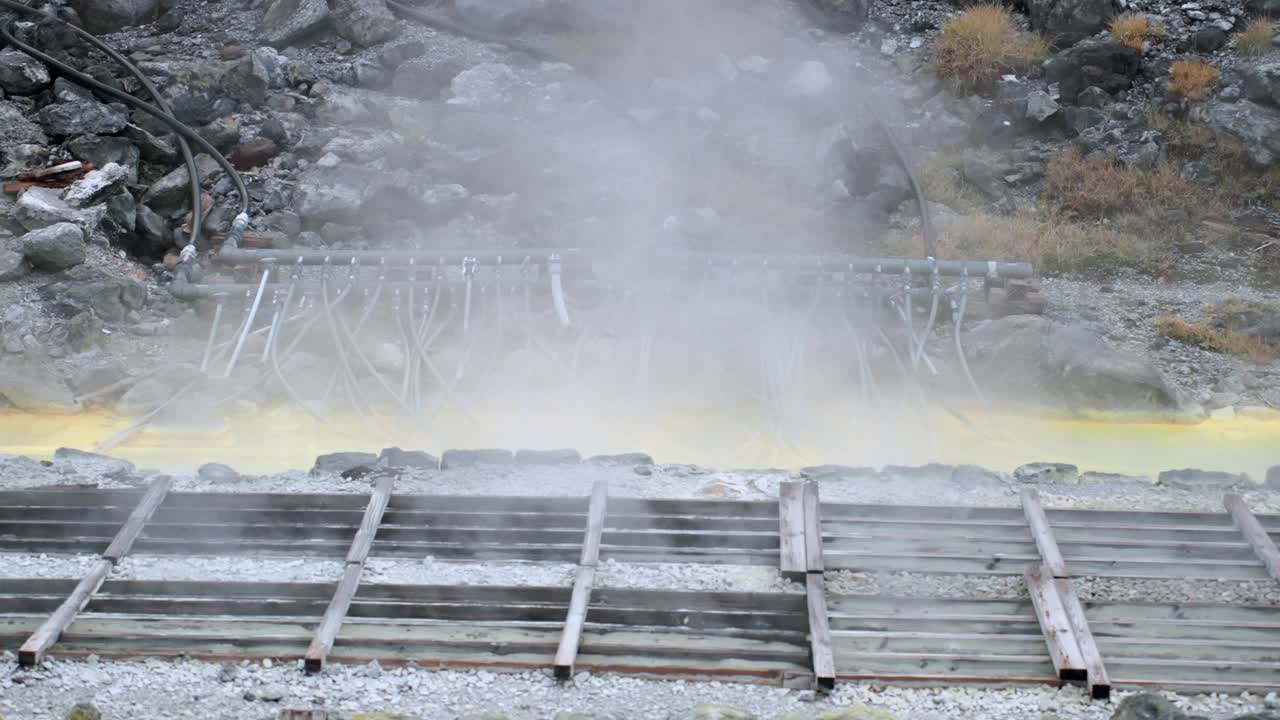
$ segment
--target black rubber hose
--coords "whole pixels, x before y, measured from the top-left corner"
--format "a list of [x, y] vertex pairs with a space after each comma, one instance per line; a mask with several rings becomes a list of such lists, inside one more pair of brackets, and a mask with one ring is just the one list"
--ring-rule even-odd
[[[189, 141], [211, 156], [232, 179], [240, 199], [240, 215], [247, 217], [251, 199], [242, 177], [231, 164], [215, 147], [170, 113], [120, 90], [107, 85], [16, 38], [6, 24], [0, 24], [0, 38], [13, 47], [48, 65], [78, 84], [113, 98], [155, 117], [181, 137]], [[5, 7], [12, 7], [11, 0], [0, 0]], [[193, 209], [198, 214], [199, 204]]]
[[[0, 0], [0, 6], [15, 11], [39, 16], [43, 19], [56, 21], [71, 29], [76, 36], [98, 49], [124, 68], [138, 81], [159, 108], [172, 115], [172, 109], [148, 78], [128, 59], [92, 34], [60, 19], [11, 0]], [[193, 220], [188, 245], [195, 247], [200, 238], [202, 224], [197, 217], [197, 210], [201, 205], [200, 175], [187, 140], [179, 135], [177, 139], [189, 176], [192, 196]]]
[[[395, 14], [423, 25], [484, 42], [502, 45], [540, 60], [561, 63], [576, 67], [573, 62], [551, 51], [511, 38], [470, 27], [452, 20], [414, 8], [396, 0], [386, 0], [387, 5]], [[936, 257], [936, 243], [927, 203], [915, 173], [904, 151], [888, 123], [884, 121], [873, 103], [867, 102], [867, 106], [874, 121], [884, 132], [891, 150], [897, 158], [907, 177], [918, 203], [924, 240], [926, 257]]]

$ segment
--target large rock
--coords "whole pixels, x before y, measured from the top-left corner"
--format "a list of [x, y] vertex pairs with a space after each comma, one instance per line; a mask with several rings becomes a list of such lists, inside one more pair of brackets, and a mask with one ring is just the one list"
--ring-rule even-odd
[[[263, 68], [255, 65], [255, 57], [249, 56], [233, 62], [215, 63], [192, 63], [175, 66], [160, 90], [161, 95], [169, 102], [177, 119], [191, 125], [204, 125], [234, 113], [241, 102], [256, 106], [264, 104], [271, 77]], [[145, 113], [134, 113], [134, 120], [142, 128], [156, 135], [171, 133], [170, 129]]]
[[1130, 90], [1141, 68], [1141, 54], [1132, 48], [1108, 41], [1082, 43], [1056, 54], [1045, 65], [1045, 77], [1049, 83], [1059, 83], [1059, 100], [1066, 104], [1074, 104], [1082, 91], [1091, 86], [1097, 87], [1110, 94]]
[[1026, 5], [1033, 29], [1041, 33], [1056, 46], [1061, 47], [1071, 45], [1106, 28], [1117, 13], [1112, 0], [1027, 0]]
[[4, 138], [0, 146], [0, 155], [8, 159], [9, 155], [9, 148], [20, 145], [45, 145], [49, 139], [40, 126], [31, 120], [22, 110], [11, 103], [0, 101], [0, 137]]
[[37, 93], [50, 85], [52, 81], [50, 73], [45, 65], [24, 53], [17, 50], [4, 50], [0, 55], [0, 90], [13, 95], [28, 95]]
[[1155, 365], [1144, 357], [1110, 347], [1101, 338], [1083, 327], [1059, 324], [1041, 316], [1015, 315], [988, 322], [974, 330], [968, 339], [966, 348], [975, 374], [984, 388], [1015, 400], [1066, 406], [1078, 410], [1099, 409], [1164, 411], [1178, 408], [1178, 399]]
[[123, 130], [128, 123], [128, 117], [126, 113], [99, 102], [85, 99], [69, 102], [58, 102], [47, 106], [36, 114], [36, 120], [49, 135], [61, 137], [85, 134], [96, 134], [109, 135]]
[[1187, 720], [1188, 716], [1180, 710], [1170, 701], [1159, 695], [1148, 693], [1142, 693], [1125, 698], [1111, 717], [1111, 720]]
[[378, 456], [372, 453], [358, 452], [339, 452], [318, 456], [311, 470], [312, 475], [318, 475], [324, 473], [340, 474], [357, 467], [375, 465], [378, 461]]
[[105, 206], [96, 206], [79, 210], [70, 207], [60, 196], [60, 191], [52, 188], [33, 187], [25, 190], [19, 198], [13, 213], [16, 220], [27, 230], [35, 230], [61, 223], [73, 223], [80, 227], [85, 241], [90, 240], [108, 211]]
[[73, 138], [66, 143], [66, 147], [73, 157], [84, 162], [92, 162], [100, 168], [110, 163], [114, 163], [126, 169], [128, 182], [136, 181], [140, 155], [139, 148], [127, 138], [95, 135], [83, 135]]
[[22, 278], [28, 274], [30, 269], [23, 253], [3, 246], [0, 250], [0, 282], [6, 282]]
[[803, 0], [801, 6], [816, 23], [829, 31], [845, 33], [856, 31], [865, 25], [868, 18], [871, 4], [868, 0]]
[[353, 169], [338, 168], [334, 170], [310, 170], [299, 178], [295, 192], [296, 211], [303, 217], [314, 222], [357, 222], [360, 218], [361, 212], [369, 195], [369, 185], [372, 179], [366, 173]]
[[314, 36], [328, 29], [331, 25], [333, 20], [327, 0], [274, 0], [269, 6], [263, 18], [262, 31], [264, 39], [274, 47], [284, 47]]
[[62, 447], [55, 450], [53, 461], [55, 466], [84, 476], [105, 477], [116, 479], [124, 478], [134, 472], [135, 466], [130, 462], [126, 460], [71, 448]]
[[123, 278], [106, 278], [98, 280], [68, 283], [59, 295], [61, 301], [81, 310], [91, 310], [101, 319], [118, 323], [126, 319], [130, 311], [141, 309], [145, 304], [147, 293], [146, 286], [135, 280]]
[[1271, 167], [1280, 159], [1280, 110], [1265, 106], [1246, 100], [1233, 103], [1216, 102], [1192, 109], [1192, 116], [1215, 129], [1223, 131], [1238, 138], [1245, 147], [1252, 162], [1261, 167]]
[[330, 9], [333, 16], [338, 34], [360, 47], [368, 47], [391, 39], [398, 34], [400, 23], [387, 7], [385, 0], [329, 0]]
[[101, 202], [123, 189], [128, 180], [129, 170], [116, 163], [108, 163], [103, 166], [88, 173], [82, 178], [74, 183], [66, 192], [63, 199], [73, 208], [81, 208]]
[[75, 0], [73, 6], [81, 19], [86, 30], [96, 34], [112, 33], [127, 27], [151, 23], [159, 18], [162, 4], [161, 0]]
[[[141, 198], [141, 202], [161, 215], [175, 216], [190, 210], [191, 197], [190, 176], [185, 165], [180, 165], [151, 185]], [[195, 157], [196, 168], [202, 183], [207, 183], [222, 171], [220, 167], [209, 155], [202, 154]]]
[[1269, 17], [1280, 17], [1280, 0], [1247, 0], [1246, 7], [1251, 14]]
[[0, 358], [0, 397], [17, 409], [33, 412], [75, 412], [81, 408], [68, 385], [47, 362], [41, 360]]
[[86, 258], [84, 236], [80, 227], [71, 223], [60, 223], [27, 233], [22, 239], [23, 252], [28, 262], [37, 269], [47, 271], [58, 271], [67, 269], [83, 263]]
[[1248, 99], [1258, 103], [1275, 107], [1280, 107], [1280, 62], [1270, 62], [1247, 68], [1244, 74], [1244, 93]]

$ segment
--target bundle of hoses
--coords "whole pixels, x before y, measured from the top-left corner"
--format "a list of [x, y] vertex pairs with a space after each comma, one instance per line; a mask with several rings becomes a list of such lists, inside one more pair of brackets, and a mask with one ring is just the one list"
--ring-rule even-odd
[[155, 118], [175, 133], [189, 176], [193, 217], [188, 242], [181, 252], [180, 273], [185, 277], [196, 254], [201, 231], [201, 178], [191, 150], [191, 142], [215, 160], [233, 181], [240, 199], [239, 211], [224, 242], [234, 247], [248, 228], [250, 197], [243, 179], [233, 166], [216, 148], [173, 115], [171, 108], [148, 78], [132, 62], [90, 33], [57, 18], [13, 0], [0, 0], [0, 7], [42, 22], [53, 22], [68, 28], [78, 37], [101, 51], [129, 72], [153, 100], [152, 104], [103, 83], [17, 38], [9, 21], [0, 23], [0, 40], [42, 62], [76, 84], [126, 104]]

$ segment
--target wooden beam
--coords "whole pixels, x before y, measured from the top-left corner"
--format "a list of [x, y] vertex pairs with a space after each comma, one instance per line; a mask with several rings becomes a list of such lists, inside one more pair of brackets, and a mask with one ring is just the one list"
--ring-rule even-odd
[[172, 476], [162, 475], [154, 479], [90, 573], [81, 580], [62, 604], [24, 643], [19, 650], [19, 664], [28, 667], [38, 665], [62, 634], [101, 586], [118, 560], [128, 553], [144, 526], [164, 499], [173, 483]]
[[568, 681], [572, 676], [590, 601], [595, 571], [598, 563], [601, 538], [605, 521], [608, 490], [607, 481], [597, 480], [594, 485], [588, 509], [587, 524], [581, 554], [564, 626], [554, 660], [554, 674], [557, 679]]
[[818, 483], [814, 482], [806, 482], [803, 487], [804, 527], [805, 539], [806, 572], [811, 573], [824, 573], [823, 552], [823, 541]]
[[1081, 603], [1070, 578], [1054, 579], [1054, 585], [1073, 631], [1087, 670], [1087, 681], [1091, 697], [1098, 699], [1106, 699], [1110, 696], [1111, 683], [1100, 652], [1091, 631]]
[[1021, 494], [1022, 507], [1043, 564], [1053, 578], [1068, 577], [1068, 571], [1042, 505], [1038, 492], [1032, 488], [1025, 488]]
[[835, 669], [831, 635], [824, 586], [824, 579], [821, 573], [806, 574], [806, 588], [809, 622], [809, 632], [815, 683], [818, 689], [829, 690], [834, 688], [836, 674]]
[[1280, 580], [1280, 551], [1240, 495], [1229, 494], [1224, 497], [1224, 505], [1231, 515], [1235, 524], [1251, 547], [1258, 558], [1264, 565], [1273, 579]]
[[1060, 680], [1088, 680], [1087, 666], [1083, 657], [1073, 628], [1048, 568], [1040, 566], [1030, 566], [1025, 569], [1024, 575], [1049, 652], [1054, 667]]
[[103, 554], [103, 558], [115, 563], [128, 554], [144, 526], [149, 520], [166, 496], [173, 483], [172, 476], [162, 475], [155, 479]]
[[800, 581], [807, 572], [807, 563], [805, 537], [803, 483], [795, 482], [783, 482], [779, 489], [779, 508], [780, 570], [785, 578]]
[[320, 673], [332, 649], [359, 585], [365, 562], [387, 506], [394, 486], [394, 477], [380, 477], [376, 482], [367, 504], [360, 526], [354, 536], [347, 556], [343, 574], [327, 607], [304, 658], [304, 667], [307, 673]]

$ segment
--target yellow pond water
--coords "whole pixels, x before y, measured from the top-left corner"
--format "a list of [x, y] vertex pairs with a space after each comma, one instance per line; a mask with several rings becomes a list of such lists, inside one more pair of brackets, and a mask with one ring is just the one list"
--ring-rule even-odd
[[[300, 412], [280, 410], [237, 415], [201, 429], [146, 428], [109, 450], [146, 468], [187, 472], [206, 462], [225, 462], [243, 472], [262, 473], [309, 467], [315, 455], [342, 450], [376, 451], [389, 445], [439, 452], [449, 447], [575, 448], [586, 454], [637, 451], [649, 452], [660, 462], [695, 463], [724, 469], [759, 467], [794, 468], [823, 462], [879, 467], [884, 464], [967, 463], [1007, 471], [1027, 461], [1061, 461], [1095, 471], [1150, 475], [1165, 469], [1192, 467], [1248, 473], [1260, 481], [1269, 466], [1280, 464], [1280, 422], [1246, 418], [1212, 419], [1193, 424], [1103, 422], [989, 413], [971, 415], [972, 425], [941, 412], [932, 417], [932, 432], [919, 417], [861, 416], [845, 410], [806, 413], [802, 420], [788, 421], [783, 432], [763, 432], [764, 423], [745, 413], [642, 412], [621, 405], [608, 411], [532, 403], [522, 408], [472, 408], [468, 415], [444, 413], [431, 425], [350, 417], [323, 424]], [[62, 446], [91, 450], [131, 423], [129, 418], [107, 414], [43, 415], [0, 413], [0, 452], [46, 459]]]

